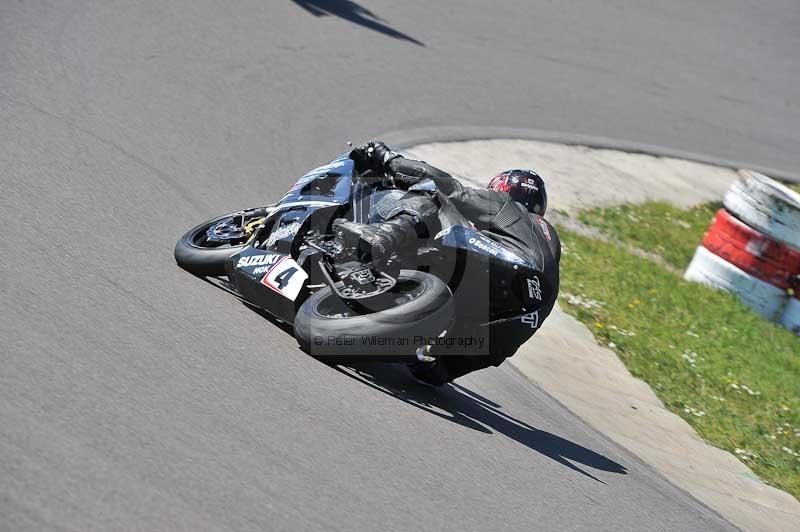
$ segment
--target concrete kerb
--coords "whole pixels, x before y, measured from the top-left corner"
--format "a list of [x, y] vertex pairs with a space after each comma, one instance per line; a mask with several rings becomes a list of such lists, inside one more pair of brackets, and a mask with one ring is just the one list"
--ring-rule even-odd
[[747, 168], [784, 182], [800, 184], [800, 174], [749, 163], [729, 160], [692, 152], [631, 141], [597, 136], [524, 128], [469, 126], [445, 126], [394, 131], [375, 137], [384, 141], [390, 146], [397, 149], [405, 149], [415, 145], [439, 142], [458, 142], [476, 140], [495, 140], [500, 139], [541, 141], [576, 146], [583, 146], [591, 148], [617, 150], [625, 152], [680, 159], [733, 169], [742, 169]]

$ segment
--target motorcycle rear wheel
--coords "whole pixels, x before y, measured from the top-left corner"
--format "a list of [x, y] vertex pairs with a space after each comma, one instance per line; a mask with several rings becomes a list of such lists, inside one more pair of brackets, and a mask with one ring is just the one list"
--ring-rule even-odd
[[303, 350], [330, 363], [384, 360], [413, 360], [420, 338], [436, 337], [451, 326], [454, 314], [452, 295], [447, 285], [432, 274], [410, 270], [401, 270], [395, 286], [387, 293], [349, 305], [328, 287], [321, 289], [308, 298], [297, 312], [294, 324], [295, 336]]

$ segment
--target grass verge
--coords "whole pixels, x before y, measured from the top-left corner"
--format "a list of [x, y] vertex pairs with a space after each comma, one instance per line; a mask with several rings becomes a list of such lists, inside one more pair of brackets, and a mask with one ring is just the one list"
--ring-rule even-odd
[[[741, 304], [735, 296], [690, 283], [655, 263], [630, 254], [617, 245], [602, 242], [560, 230], [564, 249], [562, 261], [562, 307], [592, 328], [598, 341], [614, 349], [633, 375], [646, 381], [670, 410], [687, 420], [707, 442], [734, 453], [764, 480], [800, 498], [800, 340], [788, 331], [764, 320]], [[670, 263], [683, 269], [688, 263], [717, 206], [707, 205], [684, 211], [659, 202], [641, 206], [594, 210], [581, 214], [582, 222], [595, 226], [623, 242], [658, 253]]]
[[721, 203], [708, 203], [690, 210], [683, 210], [664, 202], [653, 202], [640, 205], [626, 205], [617, 207], [593, 209], [581, 212], [578, 218], [583, 223], [597, 228], [617, 240], [654, 253], [661, 256], [668, 263], [682, 270], [687, 266], [717, 210], [721, 207]]

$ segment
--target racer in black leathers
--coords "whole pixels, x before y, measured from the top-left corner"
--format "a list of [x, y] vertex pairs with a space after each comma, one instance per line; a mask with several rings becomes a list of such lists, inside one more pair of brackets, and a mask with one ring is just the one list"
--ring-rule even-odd
[[[553, 226], [504, 192], [466, 187], [447, 173], [424, 162], [407, 159], [392, 152], [381, 143], [370, 143], [378, 148], [374, 156], [376, 169], [381, 169], [393, 177], [397, 185], [414, 188], [402, 201], [398, 213], [386, 222], [379, 224], [360, 224], [344, 221], [334, 222], [337, 230], [367, 246], [373, 257], [379, 257], [405, 247], [418, 245], [419, 238], [433, 238], [441, 226], [438, 214], [440, 210], [454, 207], [484, 235], [534, 266], [525, 270], [521, 279], [516, 266], [505, 264], [490, 269], [489, 290], [484, 292], [489, 300], [488, 305], [461, 305], [484, 310], [466, 319], [462, 314], [457, 327], [447, 335], [482, 333], [488, 340], [487, 348], [479, 354], [458, 352], [453, 354], [434, 348], [431, 353], [438, 358], [432, 363], [421, 363], [412, 367], [412, 373], [426, 384], [439, 385], [476, 370], [491, 366], [498, 366], [536, 332], [551, 312], [557, 298], [559, 283], [560, 242]], [[436, 184], [437, 193], [412, 192], [426, 178]]]

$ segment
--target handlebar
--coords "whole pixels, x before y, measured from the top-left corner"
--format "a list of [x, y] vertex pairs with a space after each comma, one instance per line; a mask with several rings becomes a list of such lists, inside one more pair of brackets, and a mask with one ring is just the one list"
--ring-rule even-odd
[[[370, 161], [374, 148], [371, 142], [361, 146], [354, 146], [353, 143], [348, 141], [347, 145], [351, 148], [350, 157], [356, 164], [356, 168], [361, 177], [366, 177], [371, 172], [378, 174], [370, 163]], [[383, 177], [382, 175], [377, 177]]]

